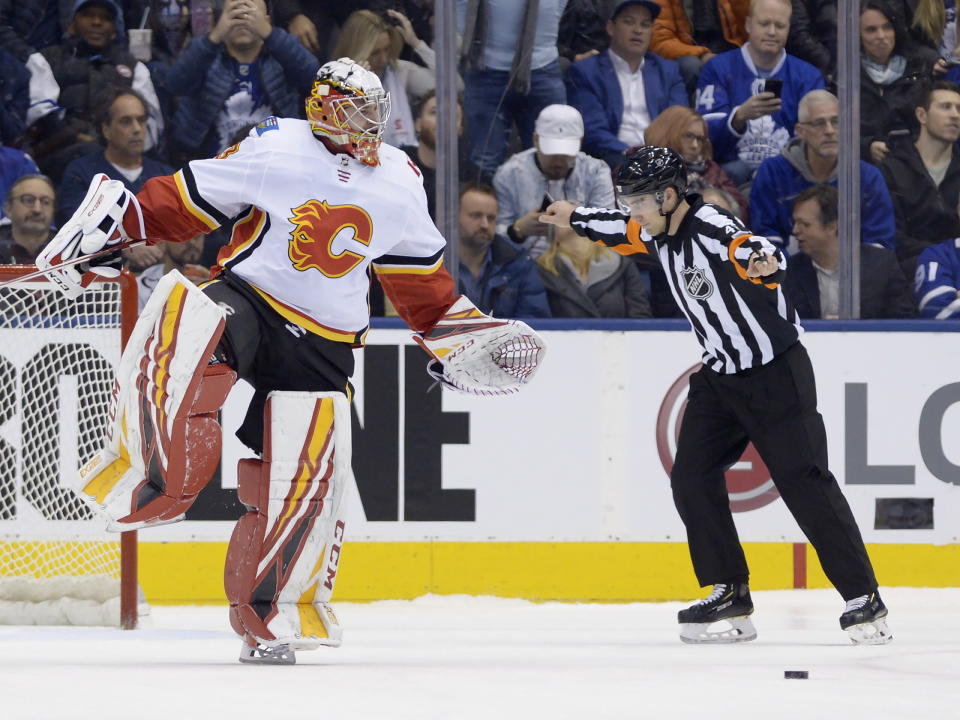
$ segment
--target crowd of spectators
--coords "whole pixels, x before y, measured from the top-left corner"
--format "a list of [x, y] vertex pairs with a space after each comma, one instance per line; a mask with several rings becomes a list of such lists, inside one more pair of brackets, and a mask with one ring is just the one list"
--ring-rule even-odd
[[[790, 255], [786, 290], [803, 317], [836, 317], [838, 292], [837, 173], [840, 125], [846, 120], [836, 96], [837, 1], [822, 0], [456, 0], [459, 165], [460, 177], [459, 253], [461, 289], [483, 310], [500, 316], [622, 318], [679, 316], [660, 269], [644, 256], [623, 257], [540, 223], [538, 214], [555, 199], [596, 207], [617, 207], [611, 176], [630, 150], [647, 144], [673, 148], [687, 163], [689, 189], [741, 219]], [[269, 116], [303, 117], [303, 102], [319, 65], [347, 55], [377, 73], [393, 102], [384, 141], [402, 148], [420, 168], [433, 216], [438, 157], [434, 0], [0, 0], [0, 263], [28, 263], [78, 207], [94, 174], [104, 173], [137, 192], [148, 179], [225, 150]], [[861, 53], [861, 311], [863, 317], [960, 317], [960, 85], [956, 0], [861, 0], [859, 18]], [[138, 273], [142, 302], [163, 273], [175, 267], [199, 281], [229, 238], [230, 225], [177, 247], [161, 244], [127, 253], [126, 265]], [[373, 287], [374, 307], [392, 311]]]

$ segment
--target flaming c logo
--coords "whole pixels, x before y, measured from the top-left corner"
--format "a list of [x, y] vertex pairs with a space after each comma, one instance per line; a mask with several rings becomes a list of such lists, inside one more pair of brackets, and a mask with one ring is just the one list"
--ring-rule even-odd
[[[760, 508], [774, 501], [780, 497], [772, 481], [770, 472], [751, 442], [738, 461], [726, 471], [725, 476], [731, 511], [744, 512]], [[659, 410], [656, 431], [657, 446], [662, 464], [669, 477], [673, 465], [679, 431], [685, 409], [690, 376], [700, 368], [700, 364], [690, 368], [679, 377], [668, 390]]]
[[372, 239], [372, 219], [362, 208], [352, 205], [329, 205], [324, 201], [311, 200], [292, 210], [293, 214], [288, 220], [295, 226], [290, 235], [288, 255], [295, 268], [302, 272], [314, 267], [327, 277], [336, 278], [346, 275], [363, 261], [363, 256], [345, 249], [338, 253], [333, 250], [334, 240], [344, 231], [352, 232], [352, 239], [368, 246]]

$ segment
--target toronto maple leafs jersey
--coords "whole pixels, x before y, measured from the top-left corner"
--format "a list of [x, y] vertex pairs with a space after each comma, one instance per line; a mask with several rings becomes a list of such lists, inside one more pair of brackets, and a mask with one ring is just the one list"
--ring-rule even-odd
[[236, 217], [230, 243], [219, 253], [217, 269], [245, 282], [278, 314], [307, 330], [332, 340], [362, 344], [369, 324], [369, 270], [373, 268], [401, 316], [415, 330], [428, 329], [454, 300], [453, 283], [442, 262], [445, 242], [429, 215], [420, 171], [401, 150], [385, 144], [380, 147], [380, 166], [370, 167], [345, 154], [332, 154], [313, 134], [307, 121], [271, 117], [254, 127], [247, 138], [211, 159], [195, 160], [173, 175], [151, 179], [138, 195], [149, 241], [182, 240], [208, 233]]
[[[666, 274], [675, 300], [689, 321], [703, 349], [703, 364], [720, 374], [736, 373], [766, 364], [796, 343], [802, 330], [797, 316], [779, 283], [785, 274], [787, 261], [779, 249], [765, 238], [752, 235], [738, 218], [716, 206], [704, 203], [698, 194], [688, 194], [690, 207], [674, 236], [663, 234], [653, 237], [625, 213], [617, 210], [578, 207], [571, 217], [571, 227], [578, 233], [623, 255], [642, 253], [658, 258]], [[746, 273], [749, 258], [756, 251], [775, 257], [779, 263], [778, 272], [763, 278], [749, 278]]]
[[[808, 91], [825, 88], [823, 75], [812, 65], [786, 53], [769, 73], [758, 71], [746, 46], [717, 55], [704, 65], [699, 76], [695, 107], [707, 122], [715, 160], [722, 164], [739, 158], [755, 170], [764, 159], [778, 155], [793, 134], [797, 118], [799, 101]], [[782, 78], [781, 109], [772, 115], [749, 120], [744, 134], [736, 133], [731, 124], [733, 114], [740, 105], [752, 96], [762, 91], [765, 77]]]
[[921, 317], [939, 319], [960, 319], [960, 237], [926, 247], [918, 256], [915, 280], [915, 289]]

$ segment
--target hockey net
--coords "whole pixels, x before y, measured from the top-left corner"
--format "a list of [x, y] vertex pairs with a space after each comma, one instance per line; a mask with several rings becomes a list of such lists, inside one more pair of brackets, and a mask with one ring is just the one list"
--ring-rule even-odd
[[[95, 517], [63, 482], [100, 449], [105, 433], [114, 374], [124, 342], [136, 321], [137, 299], [135, 278], [127, 272], [115, 280], [97, 280], [79, 299], [68, 299], [42, 277], [0, 288], [0, 624], [87, 625], [116, 625], [135, 628], [137, 620], [136, 533], [106, 533], [104, 520]], [[0, 282], [10, 281], [35, 270], [33, 266], [0, 266]]]

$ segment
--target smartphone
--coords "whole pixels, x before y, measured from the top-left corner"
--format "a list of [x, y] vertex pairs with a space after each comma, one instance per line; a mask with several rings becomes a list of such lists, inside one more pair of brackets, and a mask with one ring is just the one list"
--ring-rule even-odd
[[764, 83], [764, 91], [773, 93], [774, 97], [780, 98], [783, 84], [783, 80], [778, 78], [767, 78]]
[[542, 200], [540, 208], [540, 212], [545, 212], [549, 206], [554, 202], [553, 198], [548, 194], [550, 193], [545, 193]]

